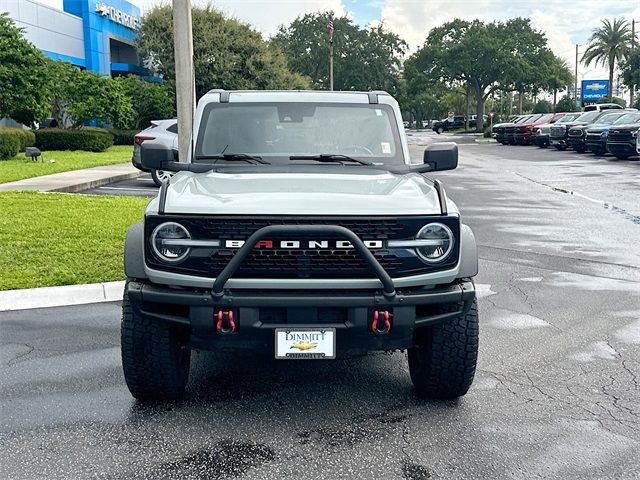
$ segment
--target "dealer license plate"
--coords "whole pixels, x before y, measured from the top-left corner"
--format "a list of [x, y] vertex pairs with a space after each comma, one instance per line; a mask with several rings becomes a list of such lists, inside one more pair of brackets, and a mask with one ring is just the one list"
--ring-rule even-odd
[[335, 359], [335, 328], [307, 328], [305, 329], [276, 329], [275, 334], [275, 359]]

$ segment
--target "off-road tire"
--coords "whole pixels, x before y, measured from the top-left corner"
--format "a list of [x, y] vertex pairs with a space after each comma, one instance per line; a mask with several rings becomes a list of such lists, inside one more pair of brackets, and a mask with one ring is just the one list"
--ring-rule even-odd
[[180, 400], [183, 396], [188, 379], [190, 364], [190, 350], [183, 344], [184, 333], [167, 323], [145, 318], [136, 313], [131, 305], [125, 288], [122, 306], [121, 339], [121, 350], [124, 375], [128, 389], [135, 398], [144, 402], [159, 402]]
[[479, 339], [479, 325], [476, 299], [466, 314], [449, 321], [434, 325], [416, 332], [416, 345], [408, 351], [408, 360], [410, 375], [417, 394], [423, 397], [439, 399], [452, 399], [465, 395], [471, 386], [475, 373], [477, 360]]

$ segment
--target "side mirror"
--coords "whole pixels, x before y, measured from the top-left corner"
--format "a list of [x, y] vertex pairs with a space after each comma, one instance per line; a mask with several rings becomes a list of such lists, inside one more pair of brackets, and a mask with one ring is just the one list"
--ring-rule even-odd
[[146, 140], [148, 141], [143, 142], [141, 146], [141, 163], [145, 168], [153, 170], [170, 170], [169, 164], [175, 161], [173, 149], [159, 142]]
[[444, 143], [436, 143], [428, 146], [425, 150], [423, 156], [423, 164], [432, 166], [432, 171], [436, 171], [451, 170], [456, 168], [458, 163], [458, 149], [457, 144], [450, 142]]

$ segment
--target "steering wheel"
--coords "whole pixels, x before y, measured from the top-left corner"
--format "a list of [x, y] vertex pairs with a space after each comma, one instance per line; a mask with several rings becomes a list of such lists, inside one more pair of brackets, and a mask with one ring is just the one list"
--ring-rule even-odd
[[364, 152], [364, 153], [368, 155], [375, 156], [374, 152], [368, 148], [362, 145], [358, 145], [354, 144], [355, 145], [349, 145], [342, 148], [348, 149], [352, 149], [355, 154]]

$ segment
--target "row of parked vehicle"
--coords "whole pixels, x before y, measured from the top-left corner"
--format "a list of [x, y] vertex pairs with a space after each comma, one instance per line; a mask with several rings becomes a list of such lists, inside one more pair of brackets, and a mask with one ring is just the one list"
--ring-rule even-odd
[[583, 112], [572, 112], [522, 115], [514, 117], [510, 122], [495, 125], [492, 130], [492, 135], [496, 141], [505, 145], [524, 145], [535, 144], [542, 148], [553, 147], [561, 151], [570, 148], [579, 153], [589, 151], [599, 155], [611, 154], [619, 159], [626, 159], [640, 154], [640, 112], [635, 109], [625, 109], [616, 104], [589, 105]]

